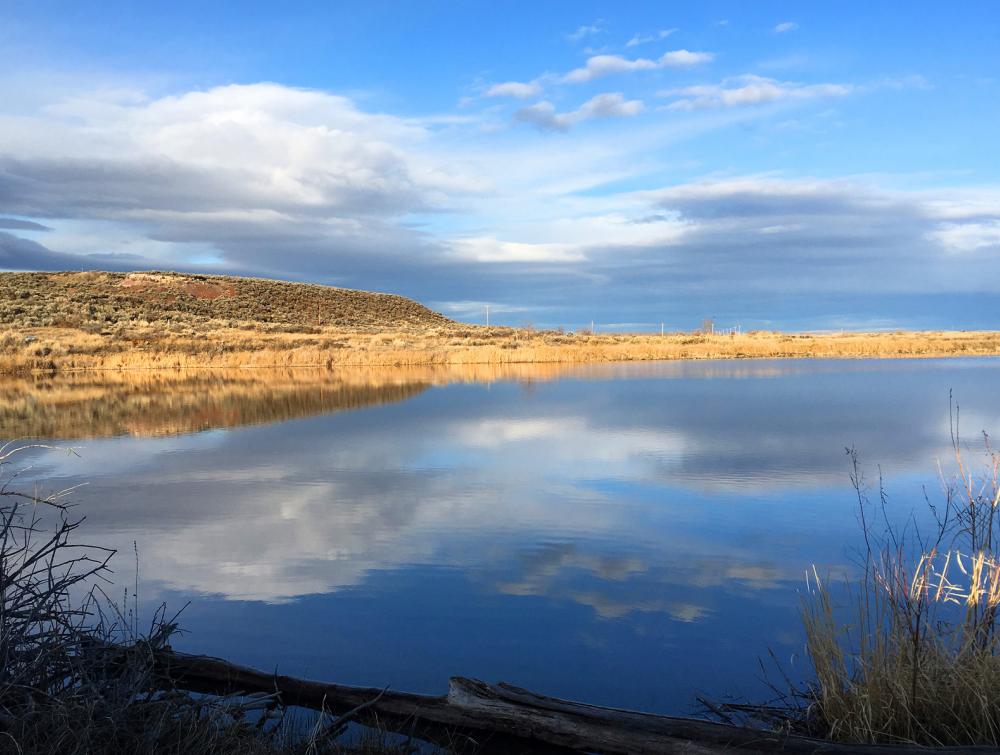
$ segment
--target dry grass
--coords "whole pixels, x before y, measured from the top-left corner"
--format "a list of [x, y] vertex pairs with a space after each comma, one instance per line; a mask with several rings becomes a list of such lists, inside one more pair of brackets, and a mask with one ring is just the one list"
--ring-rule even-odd
[[955, 419], [953, 437], [956, 469], [954, 479], [943, 480], [943, 500], [934, 504], [929, 497], [927, 517], [917, 515], [901, 526], [888, 509], [887, 496], [880, 486], [878, 502], [871, 503], [855, 452], [851, 452], [864, 543], [860, 577], [843, 590], [812, 572], [802, 609], [807, 653], [815, 676], [804, 688], [793, 685], [789, 691], [779, 691], [778, 703], [764, 706], [712, 706], [724, 716], [733, 712], [798, 732], [847, 743], [912, 744], [934, 746], [1000, 745], [1000, 635], [996, 619], [1000, 605], [1000, 455], [992, 451], [986, 436], [984, 470], [975, 473], [967, 466]]
[[[977, 476], [966, 465], [957, 429], [953, 434], [956, 477], [945, 485], [945, 501], [930, 507], [934, 524], [926, 537], [915, 524], [909, 529], [888, 526], [877, 537], [870, 516], [863, 517], [866, 546], [863, 578], [856, 593], [856, 611], [851, 626], [838, 621], [829, 589], [817, 579], [803, 612], [809, 655], [816, 671], [815, 714], [829, 738], [852, 742], [905, 742], [933, 745], [1000, 745], [1000, 640], [996, 616], [1000, 603], [1000, 483], [1000, 456], [991, 450], [987, 437], [985, 472]], [[874, 510], [864, 495], [856, 463], [854, 478], [863, 512]], [[886, 506], [884, 493], [878, 506]]]
[[289, 367], [313, 367], [317, 368], [440, 365], [500, 365], [530, 363], [587, 363], [662, 360], [757, 358], [896, 358], [1000, 355], [1000, 332], [933, 332], [808, 335], [793, 335], [765, 332], [735, 336], [567, 335], [496, 328], [479, 330], [470, 327], [371, 334], [325, 328], [315, 335], [280, 333], [248, 335], [243, 331], [222, 329], [192, 337], [162, 335], [154, 329], [115, 338], [84, 334], [74, 329], [40, 329], [0, 331], [0, 373], [14, 374], [35, 371]]
[[0, 278], [0, 373], [54, 370], [180, 368], [309, 367], [569, 363], [680, 359], [814, 357], [932, 357], [1000, 354], [1000, 332], [945, 332], [794, 334], [755, 332], [733, 336], [704, 334], [594, 334], [461, 325], [403, 297], [308, 285], [240, 278], [137, 273], [1, 273]]
[[450, 320], [402, 296], [263, 279], [222, 276], [188, 275], [161, 272], [137, 273], [69, 272], [65, 273], [0, 273], [0, 320], [24, 327], [70, 327], [93, 333], [157, 323], [174, 333], [195, 333], [220, 327], [260, 331], [276, 330], [309, 333], [322, 326], [383, 328], [448, 324]]

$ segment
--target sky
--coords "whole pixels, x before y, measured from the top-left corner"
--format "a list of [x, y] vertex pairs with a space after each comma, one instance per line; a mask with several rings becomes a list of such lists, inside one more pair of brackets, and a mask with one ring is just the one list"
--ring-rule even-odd
[[401, 293], [467, 322], [482, 322], [489, 304], [493, 323], [607, 330], [691, 329], [710, 316], [719, 327], [790, 329], [1000, 328], [1000, 7], [994, 2], [690, 2], [611, 3], [443, 2], [285, 3], [0, 2], [0, 270], [165, 269], [263, 276]]

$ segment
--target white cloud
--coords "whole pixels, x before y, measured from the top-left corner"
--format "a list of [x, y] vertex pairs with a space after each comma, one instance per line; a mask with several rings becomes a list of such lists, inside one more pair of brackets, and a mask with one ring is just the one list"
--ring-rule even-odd
[[789, 233], [802, 230], [806, 227], [800, 223], [792, 224], [766, 226], [762, 227], [758, 229], [758, 233], [765, 235]]
[[575, 69], [566, 74], [561, 80], [566, 83], [585, 83], [604, 76], [647, 70], [654, 70], [672, 67], [688, 67], [711, 61], [715, 56], [708, 52], [694, 52], [681, 49], [667, 52], [657, 59], [629, 59], [619, 55], [597, 55], [589, 58], [584, 67]]
[[673, 110], [692, 110], [736, 107], [761, 104], [784, 100], [800, 100], [846, 96], [856, 90], [852, 85], [831, 83], [813, 84], [804, 84], [793, 82], [784, 82], [770, 78], [750, 74], [728, 79], [717, 85], [698, 85], [659, 92], [660, 96], [677, 98], [668, 107]]
[[626, 47], [634, 47], [651, 42], [665, 39], [672, 34], [678, 31], [676, 28], [658, 30], [655, 34], [636, 34], [626, 43]]
[[568, 130], [571, 124], [567, 119], [567, 116], [558, 114], [553, 104], [547, 101], [542, 101], [518, 110], [514, 113], [514, 120], [534, 125], [541, 129], [558, 130]]
[[773, 29], [773, 33], [781, 34], [793, 31], [799, 28], [797, 22], [786, 21], [788, 22], [782, 22], [776, 25]]
[[641, 112], [643, 108], [642, 102], [638, 100], [626, 100], [621, 93], [604, 93], [595, 96], [582, 105], [575, 113], [577, 120], [585, 120], [593, 118], [624, 117], [631, 117]]
[[[154, 99], [108, 91], [61, 100], [29, 115], [0, 115], [0, 205], [13, 214], [39, 218], [81, 219], [115, 223], [135, 239], [155, 239], [164, 251], [163, 264], [180, 264], [184, 258], [177, 245], [214, 246], [231, 269], [314, 271], [333, 247], [363, 263], [367, 251], [409, 237], [418, 249], [413, 233], [398, 222], [404, 215], [452, 205], [454, 195], [483, 189], [465, 181], [448, 162], [429, 156], [426, 145], [434, 133], [429, 123], [362, 111], [350, 99], [324, 92], [263, 83], [220, 87]], [[76, 251], [104, 253], [113, 239], [106, 237]], [[56, 229], [47, 242], [58, 248], [68, 240]], [[275, 246], [285, 250], [280, 259], [274, 255]]]
[[498, 303], [490, 301], [467, 300], [455, 301], [427, 302], [428, 306], [437, 311], [445, 313], [454, 318], [471, 319], [482, 322], [487, 306], [492, 314], [514, 314], [529, 311], [527, 307]]
[[[242, 205], [288, 209], [324, 208], [336, 215], [336, 208], [356, 202], [360, 190], [369, 208], [409, 205], [427, 192], [445, 187], [445, 175], [413, 160], [405, 148], [424, 140], [428, 133], [425, 127], [401, 118], [362, 112], [347, 98], [322, 92], [296, 89], [273, 84], [227, 86], [144, 102], [113, 100], [96, 102], [86, 96], [52, 105], [35, 118], [0, 117], [0, 135], [4, 153], [20, 160], [72, 161], [89, 160], [111, 161], [116, 170], [95, 177], [101, 180], [100, 194], [111, 204], [135, 205], [135, 184], [125, 187], [116, 182], [116, 172], [131, 171], [158, 160], [173, 171], [187, 174], [192, 181], [178, 190], [195, 193], [190, 199], [203, 211], [231, 205], [238, 194]], [[233, 179], [226, 193], [219, 195], [220, 183]], [[197, 186], [196, 173], [206, 185]]]
[[567, 244], [545, 243], [523, 243], [502, 241], [492, 236], [483, 236], [458, 239], [451, 243], [457, 257], [468, 260], [483, 263], [563, 263], [576, 262], [583, 259], [582, 251]]
[[944, 223], [938, 228], [931, 232], [931, 237], [942, 244], [947, 248], [955, 252], [970, 252], [982, 249], [989, 249], [1000, 250], [1000, 219], [993, 219], [980, 222], [974, 221], [962, 223]]
[[576, 43], [586, 37], [598, 34], [604, 30], [598, 23], [590, 24], [591, 25], [582, 25], [573, 32], [566, 35], [567, 39]]
[[544, 130], [552, 130], [567, 131], [573, 126], [584, 121], [600, 118], [618, 118], [635, 116], [643, 111], [643, 103], [638, 100], [625, 100], [623, 93], [604, 93], [595, 96], [573, 111], [559, 114], [551, 103], [546, 100], [521, 109], [514, 113], [514, 119], [521, 122], [529, 123]]
[[490, 86], [485, 93], [487, 97], [512, 97], [521, 99], [536, 96], [541, 92], [541, 85], [537, 82], [527, 82], [510, 81]]
[[714, 59], [714, 54], [709, 52], [692, 52], [685, 49], [666, 52], [658, 60], [660, 67], [686, 67], [708, 62]]

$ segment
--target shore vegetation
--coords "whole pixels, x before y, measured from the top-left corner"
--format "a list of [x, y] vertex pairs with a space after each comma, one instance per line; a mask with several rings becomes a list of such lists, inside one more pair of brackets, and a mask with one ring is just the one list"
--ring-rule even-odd
[[883, 358], [1000, 355], [1000, 332], [962, 331], [843, 333], [713, 332], [615, 333], [527, 327], [490, 327], [459, 323], [403, 297], [281, 281], [168, 273], [0, 273], [0, 374], [45, 371], [285, 367], [496, 365], [527, 363], [590, 363], [619, 361], [754, 358]]
[[[812, 568], [801, 603], [805, 653], [811, 673], [805, 682], [792, 682], [786, 668], [771, 676], [775, 699], [764, 704], [706, 704], [709, 710], [728, 723], [750, 724], [841, 743], [938, 747], [1000, 746], [1000, 457], [984, 433], [978, 449], [960, 441], [957, 408], [952, 415], [953, 473], [941, 473], [941, 489], [913, 507], [892, 503], [880, 480], [874, 491], [868, 485], [856, 450], [848, 449], [858, 506], [861, 539], [856, 575], [845, 580], [829, 578]], [[983, 463], [970, 463], [970, 458], [980, 455]]]

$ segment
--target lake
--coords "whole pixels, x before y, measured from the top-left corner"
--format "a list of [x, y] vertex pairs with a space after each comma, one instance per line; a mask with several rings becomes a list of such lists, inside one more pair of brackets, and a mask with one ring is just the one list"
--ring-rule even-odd
[[267, 669], [348, 683], [441, 694], [450, 674], [505, 681], [548, 694], [658, 712], [691, 713], [695, 695], [763, 695], [757, 659], [772, 652], [795, 676], [803, 671], [798, 606], [808, 568], [836, 578], [852, 573], [860, 538], [846, 447], [855, 446], [874, 485], [881, 470], [894, 517], [940, 491], [936, 462], [950, 459], [949, 390], [961, 408], [961, 432], [974, 448], [982, 430], [1000, 430], [1000, 359], [883, 361], [725, 361], [491, 368], [89, 375], [0, 381], [0, 437], [40, 437], [76, 448], [76, 454], [38, 450], [20, 458], [34, 466], [24, 477], [52, 490], [87, 482], [71, 496], [87, 519], [82, 539], [120, 549], [115, 568], [119, 592], [134, 582], [137, 549], [141, 600], [147, 612], [162, 601], [183, 611], [177, 649], [208, 653]]

